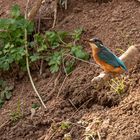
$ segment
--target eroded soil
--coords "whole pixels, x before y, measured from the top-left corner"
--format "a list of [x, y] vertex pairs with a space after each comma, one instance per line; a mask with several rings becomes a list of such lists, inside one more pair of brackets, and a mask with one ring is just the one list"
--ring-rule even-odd
[[[62, 82], [64, 81], [65, 77], [63, 73], [59, 73], [51, 75], [47, 68], [45, 68], [41, 77], [39, 74], [39, 70], [34, 70], [32, 73], [35, 84], [47, 107], [47, 109], [40, 107], [35, 113], [33, 117], [31, 117], [31, 107], [33, 103], [39, 103], [36, 97], [26, 74], [22, 76], [8, 76], [2, 75], [2, 77], [6, 77], [6, 80], [15, 85], [12, 99], [4, 104], [4, 105], [0, 111], [0, 139], [3, 140], [44, 140], [45, 136], [47, 140], [62, 140], [65, 134], [70, 133], [73, 140], [81, 140], [88, 136], [85, 132], [88, 130], [88, 134], [92, 134], [95, 139], [110, 140], [140, 140], [140, 67], [140, 63], [139, 63], [127, 73], [124, 75], [125, 79], [125, 91], [121, 94], [117, 94], [113, 91], [110, 92], [110, 86], [105, 86], [100, 89], [95, 88], [91, 83], [91, 79], [99, 74], [102, 70], [95, 65], [92, 65], [79, 61], [76, 68], [70, 76], [65, 81], [65, 83], [61, 89]], [[92, 36], [96, 36], [102, 39], [109, 48], [119, 56], [122, 52], [118, 50], [118, 48], [125, 51], [130, 45], [140, 43], [140, 2], [133, 0], [116, 0], [100, 3], [90, 0], [70, 0], [67, 11], [59, 8], [57, 18], [57, 24], [55, 28], [58, 30], [64, 30], [71, 31], [76, 28], [83, 27], [85, 31], [83, 35], [80, 43], [84, 45], [86, 50], [91, 53], [90, 48], [82, 40], [85, 38], [89, 38]], [[16, 0], [10, 4], [9, 1], [0, 0], [0, 5], [2, 8], [0, 12], [0, 17], [6, 17], [11, 4], [16, 3], [21, 5], [23, 12], [26, 4], [27, 3]], [[46, 11], [42, 11], [41, 30], [47, 30], [52, 24], [52, 13], [47, 14], [47, 7]], [[11, 122], [10, 118], [10, 114], [16, 110], [18, 102], [20, 103], [22, 117], [15, 123]], [[71, 122], [70, 128], [65, 130], [59, 128], [62, 123], [67, 121]], [[43, 6], [47, 5], [51, 7], [51, 1]], [[94, 62], [91, 57], [91, 62]], [[60, 93], [59, 97], [56, 96]]]

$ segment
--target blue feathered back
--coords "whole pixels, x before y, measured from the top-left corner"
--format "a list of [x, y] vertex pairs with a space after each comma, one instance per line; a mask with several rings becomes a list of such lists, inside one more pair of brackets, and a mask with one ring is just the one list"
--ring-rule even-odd
[[107, 48], [102, 46], [100, 49], [99, 53], [98, 54], [99, 58], [103, 61], [104, 61], [109, 64], [115, 67], [119, 67], [120, 66], [126, 71], [127, 71], [127, 67], [125, 65], [123, 61], [122, 61], [114, 54]]

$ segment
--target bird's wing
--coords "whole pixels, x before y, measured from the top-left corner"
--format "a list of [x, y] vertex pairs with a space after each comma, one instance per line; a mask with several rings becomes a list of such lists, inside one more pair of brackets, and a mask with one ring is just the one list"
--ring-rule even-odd
[[101, 52], [100, 50], [98, 54], [100, 59], [103, 61], [104, 61], [109, 64], [115, 67], [117, 67], [121, 66], [123, 69], [127, 71], [127, 69], [124, 63], [115, 55], [107, 48], [104, 49], [101, 50]]

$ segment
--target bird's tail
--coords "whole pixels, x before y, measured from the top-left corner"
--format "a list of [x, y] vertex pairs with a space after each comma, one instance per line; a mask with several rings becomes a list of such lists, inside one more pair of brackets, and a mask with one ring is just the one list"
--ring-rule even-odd
[[121, 66], [124, 70], [128, 72], [128, 70], [125, 64], [123, 64], [125, 63], [121, 61]]

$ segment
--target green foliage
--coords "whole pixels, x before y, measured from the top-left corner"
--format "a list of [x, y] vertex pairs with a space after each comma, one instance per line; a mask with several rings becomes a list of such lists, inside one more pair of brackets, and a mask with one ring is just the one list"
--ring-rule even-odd
[[12, 7], [11, 14], [11, 18], [7, 19], [0, 19], [0, 31], [1, 29], [0, 36], [0, 43], [1, 41], [0, 48], [0, 69], [5, 70], [9, 70], [11, 64], [15, 63], [19, 63], [25, 59], [24, 57], [25, 57], [24, 39], [24, 32], [26, 28], [29, 36], [33, 31], [34, 29], [33, 23], [24, 19], [25, 18], [21, 16], [20, 9], [17, 5], [16, 5]]
[[74, 32], [72, 34], [72, 38], [76, 41], [80, 40], [81, 36], [83, 32], [83, 29], [82, 28], [74, 30]]
[[74, 67], [75, 61], [73, 60], [69, 61], [67, 61], [65, 65], [67, 75], [68, 74], [70, 74], [74, 69]]
[[84, 60], [88, 60], [89, 58], [89, 54], [83, 50], [82, 46], [78, 45], [79, 46], [73, 46], [71, 49], [72, 54], [76, 57]]
[[12, 17], [17, 18], [21, 15], [20, 9], [18, 5], [14, 5], [11, 10], [11, 15]]
[[12, 91], [14, 87], [12, 86], [7, 86], [6, 82], [0, 79], [0, 109], [2, 107], [6, 100], [9, 100], [12, 96], [12, 92], [10, 91]]
[[62, 55], [61, 52], [54, 52], [51, 56], [48, 64], [50, 67], [50, 71], [53, 73], [58, 72], [59, 68], [59, 67], [61, 64]]
[[43, 35], [37, 34], [35, 34], [34, 37], [34, 44], [38, 45], [37, 46], [37, 52], [40, 52], [47, 51], [47, 47], [48, 48], [45, 41], [46, 41], [46, 39]]
[[66, 121], [62, 121], [64, 122], [61, 122], [61, 124], [60, 128], [64, 130], [69, 129], [71, 126], [70, 122]]
[[37, 109], [41, 106], [37, 103], [33, 103], [35, 104], [32, 104], [32, 108], [35, 109]]
[[14, 62], [18, 63], [18, 61], [19, 63], [21, 59], [22, 60], [25, 54], [25, 51], [23, 47], [17, 47], [17, 48], [13, 46], [15, 45], [10, 45], [8, 42], [3, 48], [2, 52], [1, 50], [2, 54], [0, 58], [0, 68], [4, 70], [9, 70], [10, 66], [10, 64], [12, 64]]
[[59, 47], [60, 43], [59, 45], [59, 39], [57, 34], [55, 33], [57, 32], [47, 31], [46, 34], [47, 39], [50, 44], [50, 46], [54, 49], [58, 47]]
[[111, 83], [109, 83], [110, 87], [110, 89], [113, 93], [114, 92], [118, 94], [120, 94], [124, 93], [126, 85], [125, 87], [125, 81], [124, 77], [121, 77], [120, 80], [117, 76], [117, 78], [111, 79]]
[[125, 51], [123, 49], [117, 48], [116, 50], [120, 52], [122, 55]]
[[[71, 33], [63, 31], [47, 31], [43, 34], [38, 33], [34, 34], [32, 40], [27, 42], [28, 46], [29, 58], [29, 64], [34, 63], [43, 59], [47, 62], [51, 72], [53, 73], [58, 72], [62, 64], [64, 58], [65, 60], [64, 64], [65, 62], [66, 73], [68, 74], [72, 72], [73, 71], [76, 58], [87, 60], [89, 59], [89, 54], [84, 50], [82, 46], [76, 43], [80, 39], [83, 32], [82, 28], [75, 30]], [[19, 65], [22, 69], [26, 70], [26, 63], [25, 59], [26, 53], [24, 45], [25, 45], [25, 41], [24, 37], [25, 29], [27, 30], [28, 36], [32, 35], [34, 30], [34, 25], [33, 23], [29, 21], [24, 19], [24, 18], [21, 14], [20, 9], [18, 5], [16, 5], [12, 7], [11, 12], [11, 17], [7, 19], [0, 19], [0, 31], [1, 29], [0, 36], [0, 69], [4, 70], [9, 70], [12, 66], [14, 64]], [[66, 54], [67, 55], [71, 55], [75, 57], [74, 60], [69, 62], [69, 59], [65, 59]]]
[[22, 117], [20, 113], [16, 111], [17, 112], [12, 112], [10, 115], [12, 122], [16, 122], [17, 121]]
[[[75, 30], [74, 33], [70, 33], [62, 31], [57, 31], [59, 32], [53, 31], [48, 31], [43, 35], [39, 34], [35, 34], [34, 37], [34, 43], [32, 44], [35, 44], [37, 49], [36, 50], [38, 54], [33, 54], [30, 58], [32, 62], [33, 62], [40, 59], [41, 58], [47, 61], [49, 66], [50, 66], [50, 71], [53, 73], [58, 72], [62, 63], [63, 56], [67, 54], [71, 54], [78, 58], [85, 60], [88, 60], [89, 58], [89, 54], [86, 52], [85, 51], [82, 46], [78, 45], [75, 45], [75, 41], [79, 39], [82, 32], [81, 28], [80, 30]], [[74, 68], [73, 68], [75, 61], [71, 62], [67, 62], [66, 60], [66, 71], [68, 75]], [[74, 42], [69, 42], [67, 43], [63, 41], [68, 39], [67, 38], [71, 40], [73, 39], [71, 38], [75, 39]], [[48, 57], [44, 56], [42, 56], [42, 52], [43, 53], [46, 52]], [[41, 51], [38, 51], [39, 50]]]
[[10, 118], [12, 122], [16, 122], [23, 117], [23, 115], [21, 111], [21, 104], [19, 99], [18, 101], [16, 110], [10, 113]]
[[33, 55], [30, 55], [30, 58], [31, 62], [35, 62], [41, 58], [38, 53], [34, 53]]

